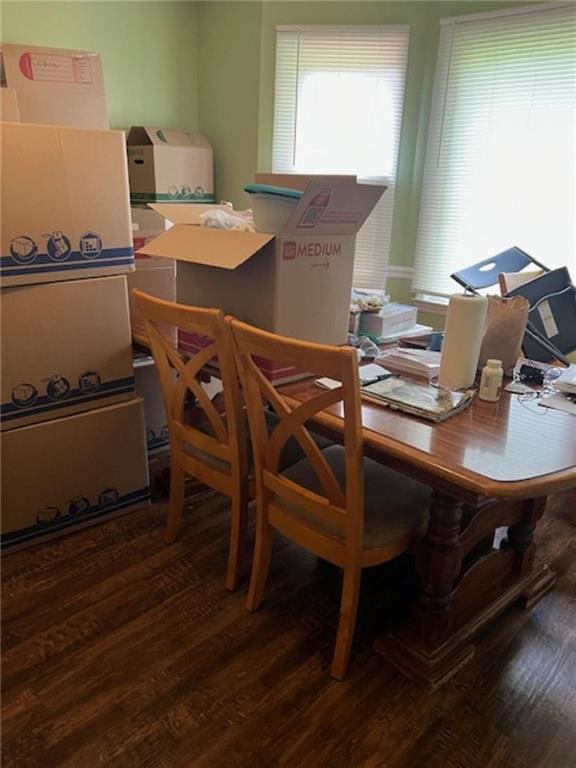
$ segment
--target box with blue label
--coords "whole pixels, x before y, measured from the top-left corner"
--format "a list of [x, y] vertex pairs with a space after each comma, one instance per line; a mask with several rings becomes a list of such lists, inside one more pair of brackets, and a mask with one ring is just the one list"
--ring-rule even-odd
[[130, 398], [134, 391], [128, 298], [125, 275], [77, 281], [8, 288], [3, 291], [0, 307], [1, 319], [1, 379], [0, 424], [2, 431], [92, 409]]
[[118, 131], [104, 131], [2, 122], [0, 126], [1, 200], [2, 231], [1, 236], [0, 274], [2, 287], [52, 282], [132, 272], [134, 265], [124, 134]]
[[53, 538], [146, 505], [149, 499], [148, 474], [142, 401], [137, 397], [127, 402], [2, 433], [1, 438], [2, 496], [2, 547], [7, 549], [27, 546], [44, 539]]

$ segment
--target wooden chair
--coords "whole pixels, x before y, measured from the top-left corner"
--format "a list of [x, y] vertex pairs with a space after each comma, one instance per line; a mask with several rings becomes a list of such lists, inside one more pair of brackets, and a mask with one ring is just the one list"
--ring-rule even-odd
[[[168, 544], [175, 540], [182, 515], [186, 475], [190, 475], [207, 485], [229, 496], [231, 500], [231, 522], [226, 587], [232, 591], [237, 587], [245, 544], [248, 498], [248, 478], [245, 434], [238, 379], [233, 354], [230, 330], [221, 310], [189, 307], [158, 299], [134, 289], [132, 295], [144, 319], [152, 353], [155, 360], [165, 403], [170, 440], [170, 489], [169, 508], [164, 540]], [[212, 339], [211, 343], [191, 359], [184, 359], [166, 338], [166, 327], [176, 327]], [[225, 414], [220, 413], [206, 393], [198, 377], [205, 365], [217, 361], [223, 388], [222, 398]], [[187, 423], [187, 405], [192, 394], [196, 413], [200, 408], [204, 418], [194, 423]]]
[[[415, 537], [421, 533], [427, 517], [430, 489], [363, 456], [360, 389], [356, 353], [352, 348], [319, 345], [278, 336], [230, 319], [247, 408], [254, 456], [257, 506], [255, 550], [247, 606], [251, 612], [260, 606], [270, 565], [273, 529], [277, 529], [296, 543], [344, 569], [339, 623], [331, 672], [335, 678], [342, 679], [347, 667], [356, 621], [362, 568], [386, 562], [410, 549]], [[280, 392], [272, 387], [253, 360], [254, 355], [293, 365], [339, 381], [341, 386], [332, 390], [321, 390], [309, 401], [291, 408]], [[344, 445], [320, 449], [311, 436], [307, 423], [316, 413], [338, 403], [343, 403], [344, 427]], [[307, 458], [284, 470], [279, 467], [279, 458], [286, 441], [292, 437], [298, 441]], [[269, 403], [278, 416], [278, 424], [270, 434], [266, 428], [262, 405]]]

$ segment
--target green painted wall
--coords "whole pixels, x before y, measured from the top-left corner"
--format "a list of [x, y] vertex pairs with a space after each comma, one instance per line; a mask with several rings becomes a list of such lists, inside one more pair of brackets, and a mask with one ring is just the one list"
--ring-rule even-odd
[[262, 8], [261, 2], [215, 2], [198, 3], [198, 96], [200, 129], [209, 139], [214, 149], [215, 169], [215, 186], [217, 199], [230, 199], [238, 206], [248, 207], [248, 202], [241, 191], [245, 183], [251, 179], [257, 167], [258, 143], [258, 116], [260, 101], [260, 39]]
[[1, 41], [90, 50], [101, 53], [106, 84], [111, 128], [126, 128], [134, 124], [151, 124], [171, 128], [195, 129], [198, 125], [197, 87], [197, 5], [189, 2], [29, 2], [3, 0], [1, 4]]

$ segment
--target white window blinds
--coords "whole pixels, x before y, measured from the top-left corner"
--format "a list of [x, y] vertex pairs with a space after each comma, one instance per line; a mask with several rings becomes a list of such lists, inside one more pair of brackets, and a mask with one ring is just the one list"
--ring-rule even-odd
[[576, 43], [575, 8], [564, 4], [524, 8], [445, 21], [441, 30], [419, 220], [413, 289], [423, 294], [447, 294], [457, 289], [448, 274], [516, 245], [551, 268], [567, 264], [573, 271], [576, 264], [575, 215], [576, 207]]
[[396, 170], [401, 128], [409, 34], [408, 26], [381, 27], [280, 27], [277, 31], [275, 97], [272, 168], [276, 173], [356, 174], [363, 182], [384, 183], [389, 187], [357, 237], [354, 280], [356, 286], [384, 289], [386, 281], [396, 181]]

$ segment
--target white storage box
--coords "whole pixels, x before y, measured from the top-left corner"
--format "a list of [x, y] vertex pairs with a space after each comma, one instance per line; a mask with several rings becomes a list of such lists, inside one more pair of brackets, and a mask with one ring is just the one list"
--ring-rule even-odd
[[134, 126], [129, 131], [127, 141], [131, 200], [135, 203], [160, 202], [164, 201], [205, 203], [214, 201], [213, 158], [213, 149], [202, 135], [196, 133], [168, 130], [157, 127]]
[[251, 184], [244, 188], [250, 195], [254, 224], [258, 231], [276, 234], [281, 232], [300, 201], [302, 193], [298, 191], [269, 185]]

